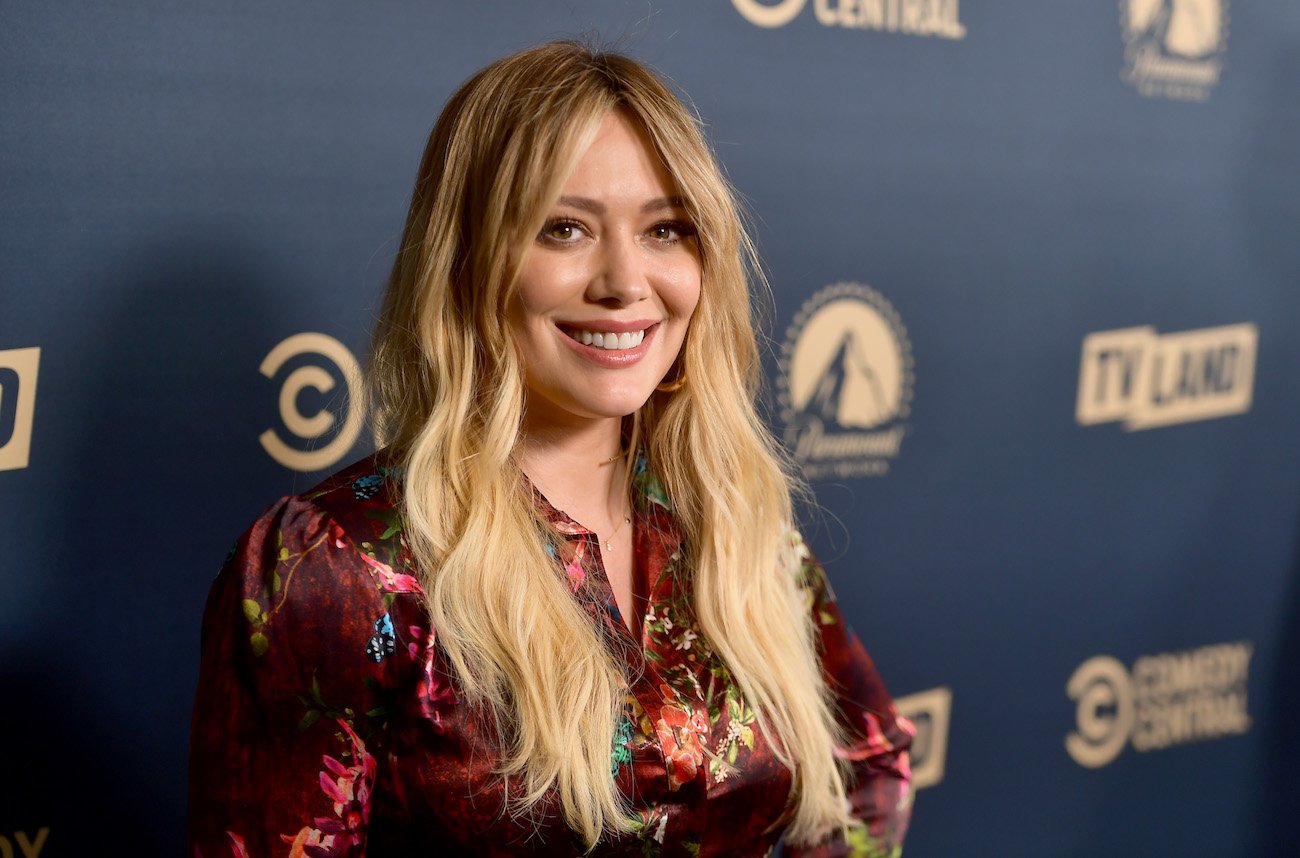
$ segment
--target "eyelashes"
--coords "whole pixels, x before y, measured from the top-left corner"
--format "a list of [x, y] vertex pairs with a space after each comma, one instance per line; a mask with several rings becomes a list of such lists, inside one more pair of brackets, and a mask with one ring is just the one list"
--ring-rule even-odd
[[657, 240], [669, 243], [675, 243], [695, 236], [697, 231], [695, 225], [685, 220], [667, 220], [654, 224], [648, 232]]
[[[566, 217], [559, 217], [548, 220], [542, 227], [537, 237], [538, 241], [553, 246], [562, 247], [578, 243], [582, 237], [593, 237], [593, 232], [579, 220]], [[655, 222], [642, 233], [659, 245], [670, 246], [697, 235], [697, 229], [693, 223], [684, 219], [667, 219]]]
[[585, 227], [579, 222], [575, 220], [562, 218], [548, 220], [544, 225], [538, 235], [539, 240], [560, 245], [573, 243], [577, 237], [577, 233], [586, 233]]

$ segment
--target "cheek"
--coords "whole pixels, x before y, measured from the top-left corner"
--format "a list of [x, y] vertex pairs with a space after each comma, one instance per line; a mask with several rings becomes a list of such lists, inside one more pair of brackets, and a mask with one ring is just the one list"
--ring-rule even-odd
[[676, 326], [676, 342], [673, 350], [675, 355], [680, 355], [690, 330], [695, 324], [694, 319], [699, 307], [701, 292], [700, 278], [698, 270], [684, 276], [672, 285], [672, 289], [662, 295], [668, 312], [681, 323]]
[[662, 296], [668, 310], [675, 316], [682, 318], [690, 318], [698, 305], [701, 293], [701, 273], [698, 263], [677, 266], [665, 279], [665, 287]]
[[694, 277], [683, 291], [683, 306], [687, 316], [692, 316], [698, 306], [701, 295], [702, 286], [698, 270]]
[[585, 270], [579, 261], [545, 253], [534, 253], [526, 260], [520, 278], [516, 293], [522, 315], [527, 322], [536, 322], [538, 317], [556, 310], [581, 293], [587, 279]]

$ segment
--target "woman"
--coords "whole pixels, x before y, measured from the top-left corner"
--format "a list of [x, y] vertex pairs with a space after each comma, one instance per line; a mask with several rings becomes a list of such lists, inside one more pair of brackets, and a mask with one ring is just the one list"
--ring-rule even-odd
[[544, 45], [498, 61], [469, 80], [443, 109], [422, 161], [404, 236], [376, 331], [371, 366], [379, 453], [266, 513], [238, 543], [208, 599], [192, 747], [190, 837], [195, 855], [609, 854], [762, 855], [784, 835], [788, 854], [895, 854], [907, 824], [909, 724], [898, 716], [867, 655], [847, 632], [822, 574], [791, 526], [790, 478], [753, 404], [760, 371], [745, 275], [757, 270], [732, 197], [692, 116], [658, 79], [632, 60], [566, 43]]

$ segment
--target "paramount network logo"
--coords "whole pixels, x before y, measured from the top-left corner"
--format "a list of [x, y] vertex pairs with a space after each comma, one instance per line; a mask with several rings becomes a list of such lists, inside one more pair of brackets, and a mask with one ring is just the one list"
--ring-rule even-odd
[[[953, 39], [963, 39], [967, 31], [959, 19], [959, 0], [812, 0], [815, 18], [822, 26], [869, 30]], [[804, 9], [809, 0], [731, 0], [737, 11], [752, 24], [766, 28], [782, 27], [794, 20]]]
[[35, 347], [0, 351], [0, 470], [22, 469], [28, 467], [33, 423], [40, 349]]
[[913, 379], [911, 347], [899, 315], [883, 296], [866, 286], [841, 282], [818, 291], [804, 304], [787, 331], [781, 357], [778, 384], [786, 444], [809, 478], [872, 476], [887, 473], [890, 461], [898, 455], [910, 406]]
[[1226, 46], [1228, 9], [1226, 0], [1121, 0], [1121, 24], [1126, 44], [1124, 77], [1133, 84], [1142, 95], [1187, 100], [1205, 100], [1220, 78]]

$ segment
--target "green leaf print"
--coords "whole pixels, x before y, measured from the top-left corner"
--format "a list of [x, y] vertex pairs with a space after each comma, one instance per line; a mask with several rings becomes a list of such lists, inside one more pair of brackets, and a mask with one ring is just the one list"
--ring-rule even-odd
[[375, 519], [385, 524], [386, 528], [380, 535], [380, 540], [386, 540], [399, 533], [403, 530], [403, 523], [400, 512], [395, 508], [390, 509], [372, 509], [366, 511], [367, 517]]
[[242, 602], [242, 608], [244, 615], [248, 622], [253, 623], [259, 622], [262, 613], [260, 604], [255, 600], [246, 598]]
[[846, 842], [850, 849], [849, 855], [853, 858], [901, 858], [901, 846], [886, 847], [870, 835], [865, 825], [858, 823], [848, 828]]
[[269, 647], [269, 639], [261, 632], [255, 632], [250, 637], [250, 647], [255, 657], [262, 657]]
[[303, 716], [298, 725], [299, 731], [304, 731], [313, 725], [321, 716], [321, 711], [318, 709], [310, 709]]

